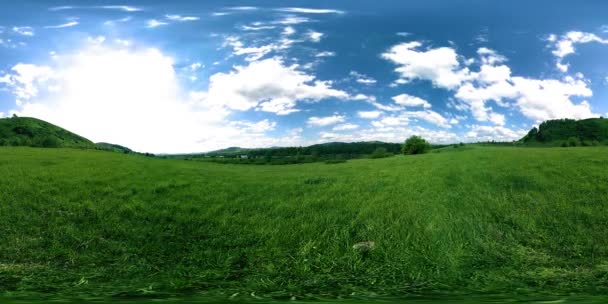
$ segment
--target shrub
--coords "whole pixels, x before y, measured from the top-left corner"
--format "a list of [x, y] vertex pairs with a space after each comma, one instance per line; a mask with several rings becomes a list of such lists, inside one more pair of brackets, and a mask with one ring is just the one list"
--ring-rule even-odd
[[56, 148], [60, 146], [60, 142], [59, 139], [54, 136], [48, 136], [41, 140], [40, 145], [41, 147], [50, 148]]
[[578, 138], [576, 137], [571, 137], [569, 138], [568, 139], [568, 145], [572, 147], [579, 146], [580, 146], [580, 142]]
[[329, 159], [331, 160], [326, 160], [325, 163], [328, 164], [335, 164], [344, 163], [347, 161], [343, 159]]
[[402, 148], [403, 153], [406, 154], [422, 154], [428, 152], [431, 148], [430, 144], [424, 139], [422, 137], [416, 136], [410, 136], [405, 142]]
[[371, 158], [373, 159], [384, 158], [390, 156], [386, 148], [382, 147], [379, 147], [375, 149], [376, 150], [372, 153]]
[[564, 142], [561, 143], [561, 147], [568, 147], [568, 143], [564, 141]]

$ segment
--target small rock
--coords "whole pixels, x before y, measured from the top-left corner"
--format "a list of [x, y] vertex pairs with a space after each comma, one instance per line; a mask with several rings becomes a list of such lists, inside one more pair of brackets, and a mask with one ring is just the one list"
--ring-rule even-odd
[[353, 249], [359, 252], [364, 253], [368, 252], [374, 249], [375, 249], [375, 242], [373, 241], [363, 241], [365, 242], [360, 242], [353, 245]]

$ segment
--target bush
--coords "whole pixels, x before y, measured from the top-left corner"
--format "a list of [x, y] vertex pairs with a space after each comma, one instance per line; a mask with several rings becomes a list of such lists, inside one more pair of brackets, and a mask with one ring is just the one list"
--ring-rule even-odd
[[49, 136], [41, 140], [40, 146], [42, 147], [49, 148], [56, 148], [60, 146], [60, 143], [59, 139], [53, 136]]
[[561, 143], [561, 147], [568, 147], [568, 143], [564, 141], [564, 142]]
[[386, 148], [383, 147], [379, 147], [372, 153], [371, 158], [373, 159], [384, 158], [390, 156]]
[[430, 144], [424, 139], [422, 137], [416, 136], [412, 136], [406, 140], [402, 148], [403, 154], [422, 154], [428, 152], [431, 148]]
[[568, 138], [568, 145], [571, 147], [580, 146], [580, 142], [578, 138], [576, 137], [572, 137]]
[[331, 160], [326, 160], [325, 163], [328, 164], [337, 164], [344, 163], [347, 161], [343, 159], [329, 159]]

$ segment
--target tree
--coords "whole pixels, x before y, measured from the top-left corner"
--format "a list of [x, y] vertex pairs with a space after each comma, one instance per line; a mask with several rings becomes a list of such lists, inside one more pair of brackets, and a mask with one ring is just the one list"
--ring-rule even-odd
[[52, 136], [45, 137], [41, 142], [41, 146], [47, 148], [56, 148], [60, 146], [61, 145], [60, 141], [57, 137], [50, 135]]
[[371, 158], [375, 159], [380, 158], [388, 157], [389, 155], [387, 149], [383, 147], [377, 147], [373, 153], [372, 152]]
[[405, 142], [402, 148], [403, 155], [404, 154], [422, 154], [428, 152], [431, 148], [430, 144], [423, 138], [419, 136], [410, 136]]

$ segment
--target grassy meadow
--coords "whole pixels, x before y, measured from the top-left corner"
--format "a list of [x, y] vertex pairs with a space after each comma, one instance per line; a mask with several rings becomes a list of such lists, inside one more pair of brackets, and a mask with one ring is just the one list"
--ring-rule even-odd
[[[252, 166], [154, 158], [91, 150], [0, 147], [0, 295], [36, 294], [150, 296], [202, 294], [239, 297], [258, 297], [279, 299], [387, 295], [462, 293], [487, 294], [608, 294], [608, 147], [530, 148], [464, 146], [445, 148], [423, 155], [357, 160], [336, 164], [319, 163], [278, 166]], [[372, 240], [376, 246], [367, 252], [353, 249], [354, 244]]]

